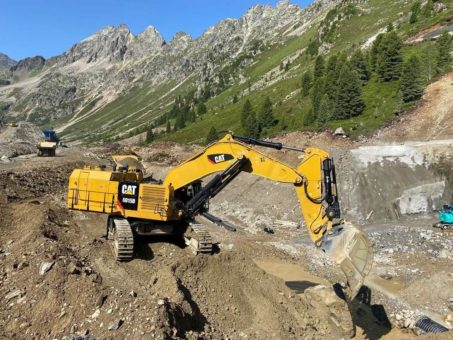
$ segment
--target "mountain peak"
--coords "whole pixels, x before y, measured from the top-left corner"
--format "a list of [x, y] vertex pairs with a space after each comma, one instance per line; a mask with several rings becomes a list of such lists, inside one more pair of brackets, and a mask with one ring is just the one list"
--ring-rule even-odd
[[127, 45], [127, 50], [124, 57], [124, 60], [140, 59], [157, 53], [161, 50], [163, 45], [165, 45], [165, 40], [159, 32], [154, 26], [148, 26], [147, 28], [133, 39], [130, 44]]
[[17, 62], [9, 57], [9, 56], [0, 52], [0, 70], [3, 69], [8, 69], [13, 66], [17, 64]]
[[78, 60], [84, 60], [88, 63], [94, 62], [105, 61], [113, 62], [118, 61], [122, 61], [128, 45], [134, 38], [127, 25], [123, 24], [115, 26], [110, 25], [103, 28], [75, 45], [68, 51], [64, 54], [63, 59], [65, 64], [74, 62]]
[[139, 40], [150, 43], [154, 46], [156, 47], [160, 47], [164, 43], [164, 39], [160, 33], [155, 27], [150, 25], [142, 32], [136, 37]]

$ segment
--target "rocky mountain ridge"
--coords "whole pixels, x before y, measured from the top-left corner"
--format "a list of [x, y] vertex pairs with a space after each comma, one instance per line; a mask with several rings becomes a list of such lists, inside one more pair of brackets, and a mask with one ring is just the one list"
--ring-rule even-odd
[[0, 70], [5, 69], [7, 69], [15, 65], [17, 62], [9, 57], [9, 56], [3, 53], [0, 53]]
[[304, 9], [287, 1], [281, 1], [275, 7], [267, 5], [256, 5], [249, 9], [245, 15], [238, 19], [226, 19], [206, 30], [204, 34], [197, 39], [193, 39], [186, 33], [178, 33], [168, 44], [153, 25], [135, 37], [126, 25], [108, 26], [76, 44], [63, 54], [44, 61], [41, 57], [28, 58], [10, 69], [6, 76], [11, 85], [0, 87], [0, 102], [4, 115], [41, 124], [80, 113], [89, 104], [95, 101], [90, 111], [103, 107], [132, 88], [147, 85], [158, 86], [168, 82], [177, 83], [192, 75], [199, 88], [203, 80], [242, 53], [246, 53], [258, 43], [263, 44], [287, 36], [297, 28], [307, 23], [316, 13], [335, 1], [318, 1]]

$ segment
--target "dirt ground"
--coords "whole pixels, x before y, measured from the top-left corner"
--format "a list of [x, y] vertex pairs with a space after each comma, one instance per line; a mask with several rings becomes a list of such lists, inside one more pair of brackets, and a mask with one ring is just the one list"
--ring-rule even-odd
[[[65, 181], [73, 168], [79, 165], [71, 156], [65, 164], [48, 169], [46, 160], [35, 158], [31, 169], [24, 165], [2, 171], [0, 175], [0, 184], [2, 188], [1, 244], [0, 293], [3, 297], [4, 307], [0, 312], [1, 334], [4, 338], [69, 338], [76, 335], [97, 338], [213, 338], [317, 338], [336, 338], [338, 333], [333, 327], [323, 323], [310, 309], [310, 304], [297, 296], [282, 280], [266, 273], [253, 262], [254, 257], [291, 259], [271, 246], [260, 247], [243, 235], [229, 235], [212, 227], [221, 248], [218, 254], [211, 257], [196, 257], [186, 248], [182, 239], [166, 238], [144, 238], [139, 241], [136, 258], [129, 263], [116, 263], [113, 259], [111, 247], [104, 239], [106, 216], [70, 211], [65, 208]], [[83, 162], [96, 163], [90, 157]], [[65, 156], [60, 154], [59, 163]]]
[[[355, 339], [394, 339], [435, 338], [432, 334], [424, 335], [414, 324], [420, 316], [426, 315], [449, 328], [453, 319], [453, 232], [431, 228], [436, 216], [432, 211], [392, 219], [382, 213], [356, 220], [369, 236], [374, 245], [375, 259], [372, 272], [356, 299], [348, 304], [341, 297], [341, 286], [345, 278], [326, 256], [312, 245], [301, 219], [297, 200], [291, 188], [243, 174], [211, 201], [210, 212], [237, 226], [238, 232], [229, 232], [204, 221], [216, 243], [216, 253], [211, 256], [194, 256], [181, 238], [160, 236], [138, 238], [135, 259], [127, 263], [115, 263], [110, 243], [104, 238], [106, 215], [71, 211], [65, 205], [67, 180], [73, 168], [84, 165], [109, 164], [109, 154], [134, 152], [142, 157], [148, 175], [163, 179], [168, 169], [194, 153], [199, 147], [156, 142], [151, 149], [118, 144], [89, 149], [77, 147], [60, 148], [56, 158], [18, 157], [0, 163], [0, 258], [0, 338], [9, 339], [215, 339], [346, 339], [355, 334]], [[425, 96], [425, 102], [411, 116], [385, 129], [375, 139], [358, 141], [335, 137], [329, 134], [294, 133], [278, 137], [279, 141], [297, 146], [314, 145], [331, 151], [338, 156], [341, 170], [346, 172], [350, 159], [344, 155], [352, 149], [362, 146], [417, 139], [424, 140], [450, 138], [453, 134], [447, 118], [451, 115], [451, 74], [430, 86]], [[443, 177], [445, 192], [452, 189], [451, 159], [443, 159], [443, 168], [433, 175]], [[293, 165], [299, 161], [291, 152], [267, 152]], [[453, 338], [451, 332], [435, 335], [436, 339]], [[411, 133], [401, 132], [406, 123], [414, 127]], [[272, 227], [274, 234], [264, 232], [263, 227]], [[426, 131], [422, 137], [413, 131]], [[439, 134], [437, 127], [445, 127]]]

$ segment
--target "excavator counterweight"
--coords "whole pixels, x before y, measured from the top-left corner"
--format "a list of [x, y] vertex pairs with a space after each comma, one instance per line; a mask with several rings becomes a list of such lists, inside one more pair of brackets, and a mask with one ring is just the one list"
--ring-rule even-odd
[[[138, 235], [162, 233], [185, 234], [186, 242], [197, 253], [208, 253], [212, 251], [211, 238], [206, 228], [194, 221], [195, 216], [207, 214], [209, 200], [216, 195], [242, 172], [247, 172], [270, 180], [288, 184], [293, 186], [298, 197], [302, 214], [311, 239], [337, 263], [346, 275], [348, 283], [347, 297], [354, 298], [371, 268], [373, 255], [369, 240], [365, 234], [358, 228], [341, 220], [340, 209], [337, 193], [336, 178], [334, 162], [326, 151], [313, 147], [303, 149], [272, 142], [227, 134], [223, 139], [213, 143], [184, 162], [170, 170], [163, 181], [146, 179], [136, 157], [119, 156], [114, 158], [117, 165], [111, 171], [103, 168], [92, 168], [75, 169], [70, 177], [67, 204], [70, 209], [97, 212], [108, 214], [107, 233], [114, 241], [117, 260], [130, 260], [133, 256], [133, 238]], [[252, 147], [252, 145], [280, 150], [285, 149], [303, 153], [303, 158], [299, 165], [295, 168], [269, 157]], [[206, 185], [202, 185], [202, 179], [210, 175], [215, 175]]]

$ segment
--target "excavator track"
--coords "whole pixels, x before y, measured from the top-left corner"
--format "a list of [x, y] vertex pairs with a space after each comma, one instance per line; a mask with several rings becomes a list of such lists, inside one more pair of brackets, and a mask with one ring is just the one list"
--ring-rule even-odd
[[194, 222], [190, 222], [190, 224], [188, 228], [188, 232], [184, 236], [185, 242], [187, 246], [191, 248], [195, 255], [202, 254], [212, 254], [213, 249], [212, 238], [205, 226], [199, 223]]
[[134, 236], [130, 225], [127, 219], [119, 218], [112, 218], [113, 230], [109, 230], [109, 239], [113, 239], [113, 248], [115, 257], [117, 261], [123, 262], [132, 260], [134, 255]]

